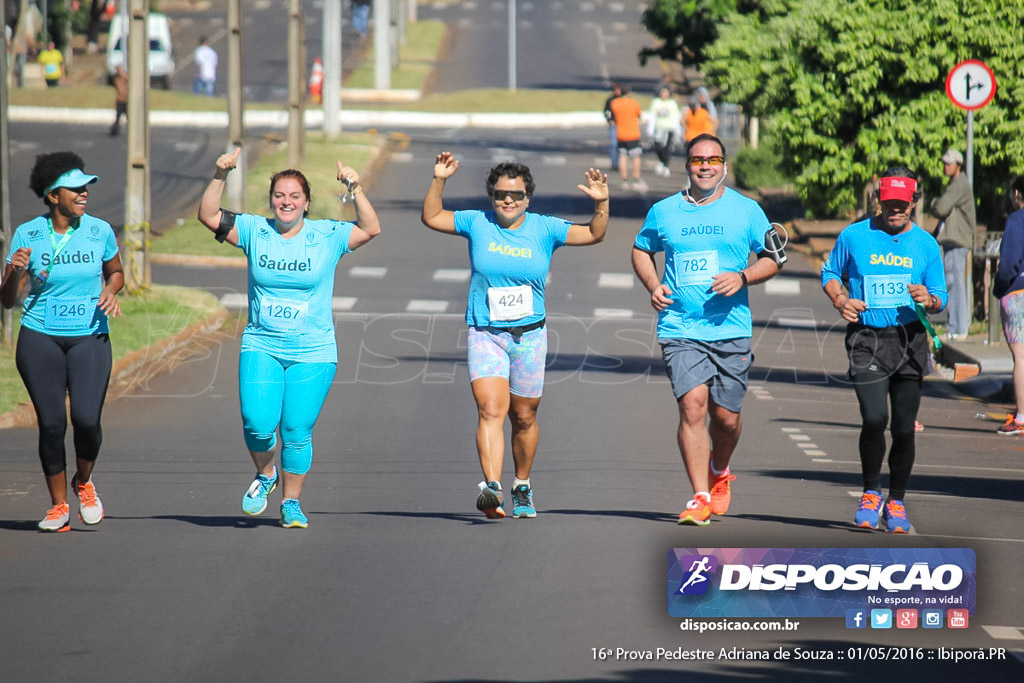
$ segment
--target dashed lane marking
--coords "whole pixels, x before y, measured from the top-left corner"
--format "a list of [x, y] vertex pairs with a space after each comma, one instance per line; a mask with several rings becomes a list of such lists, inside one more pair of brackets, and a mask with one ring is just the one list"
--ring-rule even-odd
[[593, 312], [594, 317], [598, 319], [610, 318], [621, 319], [631, 319], [634, 314], [631, 309], [609, 308], [595, 308]]
[[430, 300], [414, 299], [409, 301], [405, 309], [406, 312], [441, 313], [445, 313], [450, 302], [441, 300]]
[[764, 283], [764, 290], [766, 294], [779, 295], [799, 295], [801, 290], [799, 280], [792, 278], [774, 278]]
[[432, 281], [451, 282], [465, 282], [469, 280], [471, 275], [470, 269], [438, 269], [432, 274]]
[[633, 289], [634, 277], [631, 273], [609, 273], [603, 272], [599, 274], [598, 287], [604, 288], [623, 289]]
[[383, 279], [387, 273], [387, 267], [361, 266], [355, 266], [350, 269], [349, 273], [349, 277], [371, 279]]

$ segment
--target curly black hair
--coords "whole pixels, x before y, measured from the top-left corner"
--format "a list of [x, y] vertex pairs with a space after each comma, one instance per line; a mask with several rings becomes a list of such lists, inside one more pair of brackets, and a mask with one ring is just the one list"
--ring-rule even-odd
[[37, 155], [34, 166], [31, 172], [29, 184], [30, 189], [48, 205], [50, 204], [46, 198], [46, 189], [62, 175], [73, 169], [84, 170], [84, 161], [76, 153], [69, 151], [56, 152]]
[[496, 184], [503, 176], [512, 179], [522, 176], [525, 186], [527, 197], [532, 197], [536, 186], [530, 170], [526, 165], [514, 162], [502, 162], [491, 168], [486, 179], [486, 187], [487, 195], [491, 196], [494, 190]]

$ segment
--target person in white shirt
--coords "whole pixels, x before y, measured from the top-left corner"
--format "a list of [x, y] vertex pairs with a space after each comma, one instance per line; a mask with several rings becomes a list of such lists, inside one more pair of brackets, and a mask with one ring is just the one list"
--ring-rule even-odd
[[208, 45], [206, 36], [200, 36], [199, 44], [194, 53], [194, 61], [196, 65], [196, 74], [194, 82], [193, 93], [213, 96], [218, 60], [217, 53]]

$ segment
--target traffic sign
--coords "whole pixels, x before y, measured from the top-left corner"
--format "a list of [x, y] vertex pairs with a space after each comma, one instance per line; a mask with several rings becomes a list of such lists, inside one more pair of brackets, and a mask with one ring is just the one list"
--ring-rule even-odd
[[995, 95], [996, 89], [996, 80], [993, 73], [986, 64], [978, 60], [966, 60], [956, 65], [948, 74], [946, 84], [946, 94], [956, 106], [969, 111], [979, 109], [987, 105]]

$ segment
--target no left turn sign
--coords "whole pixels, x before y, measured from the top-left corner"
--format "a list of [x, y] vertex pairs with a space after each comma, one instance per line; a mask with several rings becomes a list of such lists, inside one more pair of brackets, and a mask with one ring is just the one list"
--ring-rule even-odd
[[967, 60], [958, 64], [949, 72], [946, 83], [946, 92], [951, 101], [957, 106], [965, 110], [975, 110], [986, 106], [994, 97], [996, 90], [996, 80], [993, 73], [986, 64], [978, 60]]

